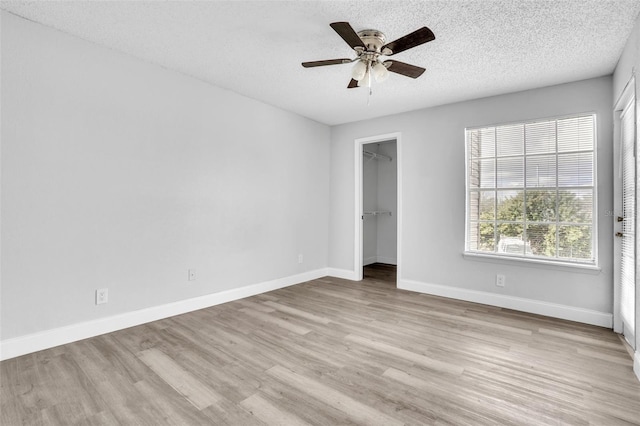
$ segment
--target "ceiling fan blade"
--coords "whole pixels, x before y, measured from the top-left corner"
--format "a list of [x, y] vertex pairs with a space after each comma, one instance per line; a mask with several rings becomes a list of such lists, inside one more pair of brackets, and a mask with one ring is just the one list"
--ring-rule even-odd
[[416, 79], [415, 78], [421, 76], [425, 72], [425, 68], [420, 67], [405, 63], [394, 60], [389, 60], [382, 63], [386, 66], [389, 62], [391, 64], [387, 67], [388, 71], [396, 73]]
[[343, 39], [352, 48], [360, 47], [366, 51], [366, 47], [360, 38], [348, 22], [335, 22], [330, 24], [330, 25]]
[[388, 56], [407, 50], [414, 47], [431, 41], [435, 39], [435, 36], [431, 30], [425, 26], [415, 31], [389, 43], [381, 47], [382, 54]]
[[322, 60], [318, 61], [304, 62], [303, 61], [302, 66], [306, 68], [322, 66], [348, 63], [352, 62], [352, 60], [347, 58], [341, 58], [343, 59]]
[[348, 88], [357, 88], [358, 86], [358, 81], [354, 79], [351, 79], [347, 87]]

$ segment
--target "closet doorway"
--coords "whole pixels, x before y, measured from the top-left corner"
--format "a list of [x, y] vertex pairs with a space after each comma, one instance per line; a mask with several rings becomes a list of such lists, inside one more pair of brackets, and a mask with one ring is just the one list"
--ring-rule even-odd
[[357, 139], [355, 143], [356, 171], [356, 208], [354, 267], [356, 280], [363, 280], [365, 266], [382, 268], [388, 271], [395, 271], [393, 282], [397, 284], [400, 278], [401, 264], [400, 248], [401, 224], [401, 142], [399, 133], [395, 133], [367, 138]]

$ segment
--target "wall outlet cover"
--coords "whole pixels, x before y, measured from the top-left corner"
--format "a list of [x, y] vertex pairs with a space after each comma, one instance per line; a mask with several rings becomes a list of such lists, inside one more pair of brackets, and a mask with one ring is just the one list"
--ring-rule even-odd
[[108, 303], [108, 290], [107, 288], [103, 288], [101, 289], [97, 289], [96, 292], [96, 299], [95, 301], [96, 305]]

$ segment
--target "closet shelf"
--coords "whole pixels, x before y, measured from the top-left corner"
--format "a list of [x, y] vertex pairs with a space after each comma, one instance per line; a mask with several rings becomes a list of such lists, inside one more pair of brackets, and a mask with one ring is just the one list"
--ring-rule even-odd
[[392, 158], [388, 156], [381, 154], [379, 154], [372, 152], [364, 150], [363, 149], [363, 154], [377, 160], [385, 159], [384, 160], [392, 161]]
[[364, 214], [366, 216], [382, 216], [386, 215], [391, 216], [391, 212], [389, 211], [365, 211]]

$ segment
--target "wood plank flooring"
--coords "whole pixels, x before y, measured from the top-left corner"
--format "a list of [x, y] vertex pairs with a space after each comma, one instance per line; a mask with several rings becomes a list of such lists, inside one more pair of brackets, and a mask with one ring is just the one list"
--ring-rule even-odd
[[486, 306], [396, 290], [394, 267], [379, 264], [366, 267], [364, 281], [356, 283], [335, 278], [326, 278], [0, 362], [1, 413], [0, 424], [5, 425], [227, 425], [526, 425], [640, 425], [640, 384], [633, 374], [631, 358], [616, 334], [606, 329]]

